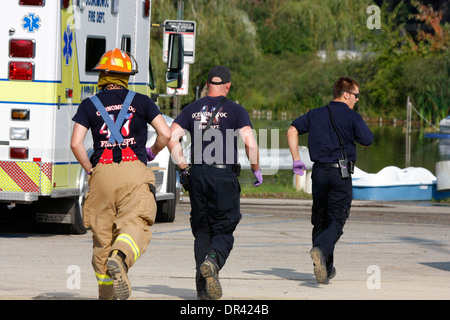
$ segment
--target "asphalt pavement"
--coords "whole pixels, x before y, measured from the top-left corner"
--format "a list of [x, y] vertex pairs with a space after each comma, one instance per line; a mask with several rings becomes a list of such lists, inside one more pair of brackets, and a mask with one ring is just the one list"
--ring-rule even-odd
[[[313, 275], [312, 263], [309, 254], [311, 247], [311, 228], [310, 219], [311, 201], [299, 200], [242, 199], [242, 220], [235, 233], [235, 245], [227, 263], [220, 273], [224, 302], [285, 300], [450, 300], [450, 206], [419, 203], [388, 203], [355, 201], [343, 235], [336, 246], [335, 257], [336, 277], [327, 285], [318, 284]], [[85, 235], [69, 235], [22, 232], [16, 228], [13, 232], [3, 231], [0, 235], [0, 246], [2, 254], [0, 261], [0, 300], [97, 300], [97, 284], [91, 267], [92, 241], [90, 231]], [[130, 300], [196, 300], [194, 278], [193, 238], [189, 224], [189, 201], [178, 204], [175, 223], [157, 223], [152, 227], [153, 237], [148, 249], [130, 270], [129, 275], [133, 290]]]

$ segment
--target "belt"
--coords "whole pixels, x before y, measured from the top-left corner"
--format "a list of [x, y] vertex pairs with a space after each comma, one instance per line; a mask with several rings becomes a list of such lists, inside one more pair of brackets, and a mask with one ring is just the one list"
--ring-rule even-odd
[[320, 168], [339, 168], [339, 164], [337, 163], [319, 163], [315, 162], [313, 165], [313, 167]]
[[233, 169], [237, 167], [237, 165], [235, 164], [211, 164], [204, 163], [200, 164], [194, 164], [194, 166], [198, 165], [201, 166], [203, 165], [220, 169], [224, 169], [231, 168]]
[[205, 165], [216, 168], [223, 169], [227, 169], [229, 167], [235, 166], [234, 165], [218, 164], [205, 164]]
[[240, 174], [241, 169], [241, 165], [239, 164], [211, 164], [203, 163], [201, 164], [195, 164], [192, 166], [206, 166], [221, 169], [231, 169], [232, 172], [236, 173], [237, 176], [241, 175]]

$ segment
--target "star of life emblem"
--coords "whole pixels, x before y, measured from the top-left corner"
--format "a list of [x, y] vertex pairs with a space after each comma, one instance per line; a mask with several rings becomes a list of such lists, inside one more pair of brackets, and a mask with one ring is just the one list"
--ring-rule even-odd
[[33, 32], [38, 31], [41, 26], [40, 24], [41, 20], [39, 16], [38, 16], [33, 13], [29, 13], [29, 14], [24, 16], [22, 19], [22, 26], [24, 30], [27, 30], [27, 32]]

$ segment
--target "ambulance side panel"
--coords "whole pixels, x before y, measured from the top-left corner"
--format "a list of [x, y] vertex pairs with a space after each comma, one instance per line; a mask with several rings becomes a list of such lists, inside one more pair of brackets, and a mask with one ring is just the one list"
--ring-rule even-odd
[[[0, 205], [22, 203], [32, 204], [31, 208], [38, 222], [65, 224], [75, 233], [86, 233], [81, 218], [81, 208], [84, 194], [87, 190], [87, 176], [71, 151], [70, 142], [73, 125], [72, 119], [82, 100], [97, 93], [98, 73], [91, 71], [105, 51], [118, 47], [127, 51], [136, 59], [139, 70], [138, 74], [130, 77], [129, 89], [150, 96], [149, 77], [150, 17], [144, 17], [144, 0], [128, 1], [70, 1], [68, 8], [62, 8], [62, 0], [44, 0], [42, 5], [20, 5], [20, 0], [1, 0], [8, 9], [0, 11]], [[166, 168], [155, 172], [158, 190], [156, 197], [159, 205], [158, 215], [165, 217], [160, 221], [173, 221], [175, 202], [175, 170], [166, 149], [149, 166]], [[85, 143], [88, 154], [92, 154], [92, 137], [89, 131]], [[153, 131], [149, 125], [149, 147], [154, 141]], [[81, 8], [76, 4], [86, 4]]]
[[[1, 17], [2, 32], [0, 32], [0, 59], [2, 66], [0, 70], [0, 117], [1, 121], [0, 130], [0, 190], [3, 199], [30, 200], [36, 200], [36, 195], [40, 193], [45, 194], [51, 193], [52, 184], [53, 164], [56, 150], [55, 127], [57, 103], [57, 94], [58, 85], [61, 81], [61, 70], [55, 62], [60, 60], [59, 2], [47, 1], [46, 6], [40, 7], [20, 6], [18, 0], [6, 0], [8, 10], [2, 10]], [[25, 63], [32, 66], [32, 80], [10, 80], [10, 63]], [[11, 51], [11, 44], [12, 40], [30, 40], [35, 44], [32, 57], [17, 57]], [[11, 136], [11, 130], [22, 129], [28, 133], [26, 137], [17, 140]], [[12, 119], [13, 111], [27, 112], [27, 116], [23, 119]], [[10, 156], [11, 148], [20, 148], [20, 156]]]

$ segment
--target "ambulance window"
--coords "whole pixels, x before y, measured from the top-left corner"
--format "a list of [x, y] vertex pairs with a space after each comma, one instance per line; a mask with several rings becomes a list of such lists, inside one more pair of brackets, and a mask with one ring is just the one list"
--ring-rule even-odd
[[131, 38], [132, 37], [128, 36], [123, 35], [121, 41], [121, 49], [129, 53], [131, 53]]
[[85, 71], [88, 72], [92, 72], [92, 70], [98, 63], [103, 54], [105, 53], [106, 49], [106, 39], [104, 38], [92, 37], [88, 37], [86, 40], [86, 48]]

